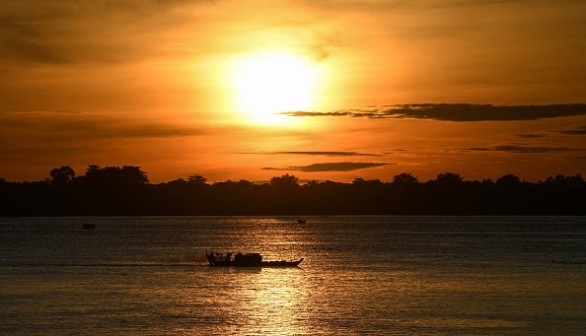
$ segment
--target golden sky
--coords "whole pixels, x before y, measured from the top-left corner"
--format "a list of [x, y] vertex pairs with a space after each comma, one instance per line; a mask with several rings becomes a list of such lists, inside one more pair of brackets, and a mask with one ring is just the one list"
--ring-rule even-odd
[[0, 0], [0, 176], [13, 181], [45, 179], [52, 168], [70, 164], [81, 175], [88, 165], [139, 165], [155, 183], [201, 173], [211, 181], [247, 179], [257, 181], [288, 173], [303, 179], [350, 181], [357, 177], [389, 180], [396, 174], [410, 172], [424, 181], [443, 171], [459, 172], [465, 179], [497, 178], [510, 172], [531, 181], [557, 174], [572, 175], [586, 171], [586, 104], [586, 46], [586, 2], [579, 0], [374, 0], [356, 1], [156, 0], [98, 1]]

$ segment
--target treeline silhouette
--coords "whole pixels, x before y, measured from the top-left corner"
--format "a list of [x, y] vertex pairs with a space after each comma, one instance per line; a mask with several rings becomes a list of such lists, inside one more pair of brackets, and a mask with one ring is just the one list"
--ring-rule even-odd
[[258, 184], [245, 180], [208, 183], [205, 177], [198, 175], [157, 184], [150, 183], [147, 174], [137, 166], [105, 167], [90, 165], [84, 175], [78, 176], [71, 167], [65, 166], [51, 170], [47, 179], [34, 182], [10, 182], [0, 178], [0, 216], [115, 216], [148, 215], [324, 215], [385, 214], [408, 215], [586, 215], [586, 183], [581, 175], [569, 176], [558, 175], [536, 183], [524, 181], [511, 173], [495, 180], [465, 181], [459, 174], [448, 172], [438, 174], [436, 179], [422, 182], [410, 173], [397, 174], [390, 182], [357, 178], [351, 184], [329, 181], [313, 181], [300, 185], [297, 177], [287, 174], [272, 178], [268, 183]]

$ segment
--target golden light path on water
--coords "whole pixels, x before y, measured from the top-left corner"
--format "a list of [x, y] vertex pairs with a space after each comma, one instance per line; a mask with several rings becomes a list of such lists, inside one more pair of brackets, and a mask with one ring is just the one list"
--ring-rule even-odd
[[[498, 307], [487, 304], [472, 309], [473, 315], [465, 318], [457, 316], [466, 297], [479, 290], [492, 290], [479, 283], [484, 276], [460, 274], [458, 282], [442, 270], [434, 274], [397, 269], [376, 263], [377, 255], [370, 252], [368, 246], [370, 238], [365, 236], [367, 250], [342, 261], [337, 251], [330, 249], [316, 249], [308, 254], [307, 243], [312, 232], [303, 226], [294, 227], [281, 225], [272, 218], [254, 220], [254, 226], [247, 226], [245, 236], [227, 236], [224, 244], [230, 244], [229, 240], [238, 241], [242, 245], [254, 245], [259, 250], [267, 251], [264, 256], [266, 260], [284, 259], [289, 256], [304, 255], [307, 259], [301, 268], [228, 269], [224, 268], [211, 268], [207, 271], [214, 280], [215, 300], [221, 299], [216, 310], [212, 310], [213, 319], [224, 316], [228, 333], [236, 335], [322, 335], [347, 334], [353, 327], [367, 334], [375, 334], [379, 331], [395, 327], [407, 329], [435, 328], [439, 329], [450, 328], [464, 329], [473, 328], [491, 329], [523, 327], [526, 323], [502, 318], [475, 318], [471, 316], [485, 316]], [[487, 286], [514, 291], [519, 288], [507, 288], [508, 282], [490, 282]], [[453, 317], [433, 318], [433, 310], [451, 311]], [[374, 258], [374, 266], [359, 266], [359, 259]], [[414, 314], [407, 319], [400, 312], [410, 311]], [[418, 312], [422, 308], [424, 313]]]
[[[464, 218], [440, 217], [342, 217], [316, 216], [301, 225], [289, 217], [117, 218], [69, 218], [3, 219], [0, 270], [0, 334], [21, 335], [105, 334], [128, 335], [396, 335], [581, 335], [584, 327], [584, 273], [579, 271], [580, 264], [554, 263], [550, 260], [584, 260], [586, 253], [583, 242], [586, 237], [581, 220], [561, 217], [528, 219], [492, 217]], [[305, 257], [300, 268], [242, 268], [210, 267], [205, 265], [205, 250], [261, 252], [266, 260]], [[92, 233], [79, 228], [84, 222], [98, 223]]]

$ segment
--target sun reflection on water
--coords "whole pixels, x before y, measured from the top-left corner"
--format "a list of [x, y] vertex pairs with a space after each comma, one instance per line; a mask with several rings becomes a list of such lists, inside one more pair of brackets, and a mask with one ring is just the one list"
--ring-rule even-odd
[[307, 328], [298, 317], [300, 312], [304, 311], [307, 304], [308, 292], [303, 280], [299, 275], [303, 270], [297, 268], [291, 269], [278, 268], [272, 269], [212, 269], [211, 272], [217, 272], [221, 282], [226, 280], [227, 284], [218, 283], [223, 300], [221, 307], [217, 312], [223, 315], [234, 334], [245, 335], [254, 335], [258, 334], [271, 335], [283, 334], [292, 335], [307, 334]]
[[[21, 247], [18, 253], [5, 248], [4, 253], [14, 260], [15, 265], [3, 265], [0, 274], [0, 334], [22, 335], [105, 334], [130, 335], [312, 335], [583, 335], [584, 272], [579, 272], [582, 265], [550, 263], [552, 252], [559, 257], [572, 250], [581, 260], [585, 255], [583, 221], [569, 219], [571, 234], [560, 236], [558, 223], [552, 226], [553, 233], [534, 232], [533, 224], [525, 236], [497, 232], [454, 234], [453, 230], [439, 235], [434, 219], [404, 219], [406, 228], [397, 229], [396, 218], [362, 218], [362, 224], [356, 225], [355, 218], [313, 218], [300, 226], [294, 219], [208, 218], [162, 219], [159, 225], [145, 224], [145, 218], [136, 219], [137, 226], [125, 219], [102, 220], [99, 230], [89, 235], [79, 233], [78, 219], [58, 219], [53, 234], [61, 238], [48, 243], [45, 236], [29, 234], [31, 229], [19, 221], [11, 229]], [[306, 258], [299, 268], [240, 268], [209, 267], [199, 263], [176, 264], [164, 262], [171, 256], [182, 256], [186, 250], [200, 252], [203, 261], [205, 248], [217, 251], [261, 252], [268, 260], [289, 256]], [[530, 253], [518, 248], [528, 238], [559, 246], [555, 251], [549, 249]], [[41, 224], [30, 228], [47, 230], [46, 219], [34, 219]], [[42, 267], [39, 251], [49, 251]], [[488, 224], [481, 222], [472, 228], [483, 231]], [[489, 218], [482, 221], [495, 221], [500, 229], [502, 218]], [[415, 227], [427, 220], [430, 226]], [[16, 325], [21, 332], [12, 332]]]

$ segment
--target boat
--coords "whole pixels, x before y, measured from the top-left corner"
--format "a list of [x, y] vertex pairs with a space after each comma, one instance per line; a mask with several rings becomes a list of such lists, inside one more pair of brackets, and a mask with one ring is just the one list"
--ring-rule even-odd
[[300, 219], [297, 219], [297, 223], [300, 224], [304, 224], [308, 222], [304, 219], [302, 218], [298, 218]]
[[262, 255], [258, 253], [249, 253], [243, 254], [239, 252], [232, 258], [232, 253], [228, 253], [225, 255], [221, 253], [206, 252], [206, 257], [210, 266], [215, 267], [297, 267], [304, 259], [304, 258], [288, 261], [284, 260], [268, 261], [262, 261]]

